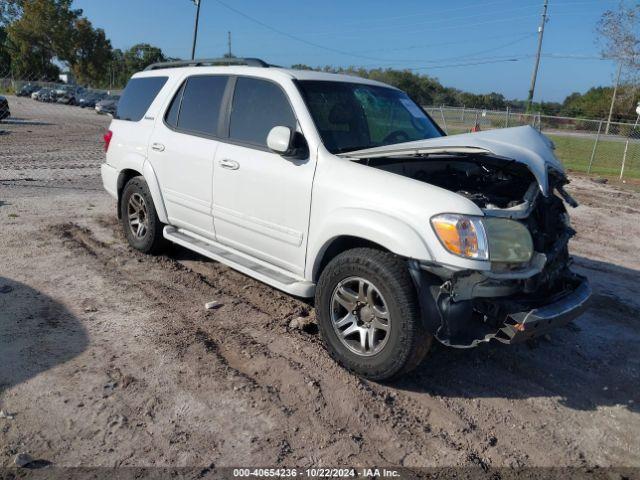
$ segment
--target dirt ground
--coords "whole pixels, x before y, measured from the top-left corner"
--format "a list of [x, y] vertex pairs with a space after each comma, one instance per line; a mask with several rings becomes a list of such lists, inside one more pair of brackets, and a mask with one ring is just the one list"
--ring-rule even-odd
[[[507, 466], [640, 467], [640, 193], [574, 176], [569, 190], [582, 204], [571, 213], [578, 235], [572, 242], [576, 270], [590, 277], [595, 294], [591, 310], [577, 321], [530, 345], [505, 346], [494, 342], [468, 351], [435, 346], [417, 371], [389, 385], [360, 380], [333, 363], [321, 345], [313, 322], [301, 329], [290, 323], [298, 317], [314, 317], [312, 306], [177, 246], [162, 257], [143, 256], [127, 246], [117, 224], [114, 201], [101, 189], [98, 167], [103, 157], [100, 137], [109, 121], [91, 111], [9, 97], [14, 120], [0, 124], [0, 407], [7, 418], [0, 418], [0, 467], [12, 467], [16, 454], [26, 452], [45, 466], [333, 466], [479, 466], [486, 470]], [[223, 304], [218, 310], [205, 310], [204, 303], [215, 299]]]

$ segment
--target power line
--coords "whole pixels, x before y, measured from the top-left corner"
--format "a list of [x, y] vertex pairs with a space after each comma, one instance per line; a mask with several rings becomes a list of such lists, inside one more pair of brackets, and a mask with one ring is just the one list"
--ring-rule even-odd
[[482, 65], [499, 63], [516, 62], [526, 57], [512, 57], [501, 59], [490, 60], [461, 63], [457, 63], [445, 65], [437, 65], [421, 67], [409, 68], [409, 70], [420, 70], [435, 69], [448, 68], [461, 67]]
[[[365, 55], [358, 54], [337, 49], [312, 42], [274, 27], [243, 12], [235, 8], [220, 0], [215, 0], [217, 3], [231, 11], [267, 29], [298, 42], [317, 48], [339, 54], [356, 58], [360, 58], [373, 61], [382, 61], [386, 62], [395, 60], [386, 59]], [[496, 21], [489, 21], [487, 22], [482, 22], [479, 24], [495, 23]], [[498, 21], [510, 21], [515, 18], [499, 20]]]
[[[388, 59], [361, 54], [366, 52], [349, 52], [313, 42], [279, 29], [239, 10], [221, 0], [213, 0], [225, 8], [268, 30], [305, 45], [346, 56], [378, 62], [386, 62], [390, 64], [401, 62], [431, 63], [469, 59], [469, 62], [461, 62], [442, 65], [423, 66], [409, 69], [414, 70], [433, 68], [459, 67], [494, 63], [513, 62], [525, 58], [531, 57], [531, 55], [520, 56], [512, 55], [506, 58], [470, 59], [473, 55], [494, 51], [512, 45], [532, 36], [537, 33], [528, 34], [518, 38], [512, 42], [489, 49], [460, 56], [434, 60], [394, 59]], [[532, 17], [527, 15], [467, 24], [458, 25], [452, 28], [458, 28], [498, 23]], [[431, 46], [440, 46], [463, 42], [447, 42], [439, 44], [434, 44]], [[580, 2], [570, 2], [584, 4], [593, 2], [584, 1]], [[489, 2], [484, 5], [501, 3], [505, 2]], [[561, 5], [570, 5], [569, 1]], [[580, 15], [579, 14], [570, 14], [573, 16]], [[548, 55], [540, 55], [545, 58]], [[417, 46], [414, 48], [423, 48]], [[450, 28], [440, 29], [445, 30]]]
[[231, 11], [267, 29], [291, 39], [310, 46], [343, 55], [357, 57], [372, 60], [376, 58], [354, 54], [311, 42], [304, 39], [280, 30], [257, 19], [219, 0], [214, 0], [219, 4]]
[[[486, 13], [477, 13], [474, 15], [467, 15], [459, 17], [448, 17], [445, 19], [430, 20], [405, 24], [386, 25], [374, 27], [350, 28], [349, 32], [360, 31], [368, 31], [366, 32], [385, 30], [392, 30], [415, 26], [441, 25], [454, 23], [463, 20], [485, 16], [495, 16], [494, 12], [488, 12]], [[500, 13], [509, 13], [528, 9], [537, 8], [537, 5], [527, 5], [519, 7], [500, 11]], [[314, 36], [335, 35], [337, 32], [333, 29], [332, 31], [316, 32], [305, 32], [307, 35]]]
[[[428, 12], [417, 12], [412, 14], [408, 14], [395, 16], [387, 16], [380, 18], [359, 19], [358, 21], [333, 24], [338, 27], [342, 27], [352, 25], [361, 25], [368, 22], [382, 22], [386, 23], [390, 20], [409, 18], [415, 19], [417, 17], [429, 16], [434, 17], [456, 11], [462, 11], [473, 10], [477, 11], [489, 6], [505, 4], [513, 4], [513, 0], [500, 0], [482, 3], [475, 2], [471, 5], [462, 6], [443, 10], [432, 10]], [[554, 2], [554, 6], [560, 7], [567, 5], [589, 5], [587, 4], [598, 5], [607, 2], [614, 3], [620, 0], [582, 0], [580, 1], [561, 2], [561, 3]], [[522, 8], [534, 8], [539, 7], [542, 3], [536, 3]], [[442, 19], [436, 22], [441, 23]]]
[[[517, 21], [538, 18], [540, 14], [531, 14], [506, 18], [496, 19], [470, 23], [461, 24], [450, 26], [446, 26], [442, 28], [428, 28], [429, 33], [436, 32], [440, 32], [452, 30], [459, 30], [463, 28], [467, 28], [486, 25]], [[392, 36], [414, 34], [424, 34], [426, 29], [414, 30], [402, 30], [401, 28], [396, 32], [391, 32], [386, 34], [386, 36]], [[591, 16], [593, 13], [585, 12], [562, 12], [554, 14], [554, 17], [563, 16], [570, 16], [573, 18], [584, 16]], [[340, 35], [340, 40], [361, 38], [365, 37], [370, 38], [371, 35], [361, 34], [359, 35]]]
[[451, 61], [462, 60], [479, 55], [496, 51], [516, 44], [537, 34], [535, 33], [529, 33], [519, 37], [517, 39], [501, 45], [475, 52], [466, 54], [428, 60], [417, 59], [385, 59], [387, 60], [380, 59], [380, 61], [389, 63], [390, 64], [395, 64], [400, 62], [419, 63], [436, 63], [446, 61]]
[[[355, 54], [364, 54], [372, 52], [394, 52], [411, 50], [416, 49], [426, 49], [434, 47], [439, 47], [471, 43], [477, 43], [479, 39], [475, 38], [457, 41], [433, 43], [429, 44], [411, 45], [401, 47], [361, 50], [357, 50], [350, 53]], [[521, 38], [527, 38], [536, 35], [536, 32], [524, 34], [524, 36], [521, 32], [515, 35], [513, 34], [504, 34], [495, 36], [483, 37], [483, 41], [507, 38], [513, 38], [515, 37], [519, 42]], [[299, 51], [288, 50], [288, 53], [300, 54]], [[277, 53], [281, 53], [280, 49]], [[271, 53], [267, 51], [266, 53]]]
[[[419, 70], [436, 69], [454, 67], [462, 67], [480, 65], [499, 63], [515, 62], [522, 60], [536, 57], [536, 54], [519, 54], [515, 55], [512, 55], [500, 57], [471, 59], [467, 62], [463, 62], [450, 64], [413, 67], [409, 67], [408, 70]], [[596, 56], [579, 56], [568, 54], [541, 54], [542, 58], [561, 59], [586, 60], [595, 60], [608, 61], [613, 59]]]
[[512, 0], [498, 0], [500, 1], [495, 1], [478, 4], [477, 2], [472, 5], [464, 6], [445, 10], [441, 10], [437, 12], [432, 11], [424, 13], [418, 13], [395, 16], [387, 16], [383, 18], [373, 19], [362, 19], [357, 22], [348, 22], [339, 24], [340, 26], [359, 25], [366, 21], [377, 22], [388, 22], [386, 21], [407, 18], [413, 18], [421, 16], [434, 16], [434, 14], [438, 15], [455, 11], [474, 9], [482, 8], [488, 6], [507, 3], [512, 3]]
[[[401, 47], [364, 50], [357, 51], [353, 53], [385, 52], [403, 51], [420, 48], [427, 49], [427, 48], [438, 47], [470, 43], [477, 43], [479, 39], [475, 38], [474, 38], [450, 42], [445, 42], [417, 45], [412, 45]], [[483, 37], [483, 40], [491, 40], [505, 38], [513, 38], [515, 34], [500, 35], [487, 37]], [[530, 33], [526, 35], [535, 35], [535, 33]]]

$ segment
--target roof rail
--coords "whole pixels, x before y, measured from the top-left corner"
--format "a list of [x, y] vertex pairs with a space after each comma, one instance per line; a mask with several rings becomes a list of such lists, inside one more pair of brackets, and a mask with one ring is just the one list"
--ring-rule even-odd
[[154, 63], [146, 67], [144, 71], [172, 68], [202, 66], [238, 65], [242, 65], [266, 68], [271, 65], [262, 60], [257, 58], [214, 58], [212, 59], [204, 59], [182, 60]]

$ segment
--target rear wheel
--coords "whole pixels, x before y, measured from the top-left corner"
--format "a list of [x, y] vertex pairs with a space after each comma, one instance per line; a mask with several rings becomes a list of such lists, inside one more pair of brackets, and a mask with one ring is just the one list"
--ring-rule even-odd
[[407, 372], [416, 367], [424, 357], [430, 347], [432, 338], [423, 328], [415, 288], [405, 263], [401, 258], [391, 253], [369, 248], [359, 248], [344, 252], [333, 259], [322, 272], [316, 291], [316, 309], [320, 332], [330, 354], [344, 367], [364, 377], [376, 380], [385, 380]]
[[125, 186], [122, 193], [120, 204], [120, 214], [123, 231], [130, 245], [141, 252], [154, 254], [162, 251], [166, 244], [163, 235], [163, 225], [158, 218], [154, 204], [146, 182], [142, 176], [131, 178]]

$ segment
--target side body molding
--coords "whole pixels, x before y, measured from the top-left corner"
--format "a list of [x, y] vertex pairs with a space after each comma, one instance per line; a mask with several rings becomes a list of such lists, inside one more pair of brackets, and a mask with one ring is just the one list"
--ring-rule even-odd
[[305, 279], [316, 281], [320, 265], [324, 254], [333, 241], [339, 237], [348, 236], [360, 238], [377, 244], [400, 256], [423, 260], [431, 260], [433, 256], [424, 239], [413, 227], [396, 217], [377, 211], [361, 208], [338, 208], [324, 218], [328, 219], [315, 231], [310, 233], [309, 237], [312, 242], [309, 246], [305, 271]]

